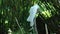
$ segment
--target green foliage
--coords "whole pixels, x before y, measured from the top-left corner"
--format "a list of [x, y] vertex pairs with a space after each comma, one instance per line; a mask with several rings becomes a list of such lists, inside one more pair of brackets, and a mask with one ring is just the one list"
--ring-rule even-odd
[[[0, 23], [1, 25], [0, 28], [2, 29], [3, 28], [5, 29], [3, 30], [4, 32], [7, 32], [9, 28], [14, 32], [15, 32], [19, 30], [19, 28], [17, 23], [15, 19], [15, 16], [18, 19], [18, 22], [22, 30], [22, 32], [26, 32], [22, 34], [28, 34], [29, 33], [29, 29], [30, 29], [29, 23], [26, 21], [27, 17], [28, 17], [29, 13], [28, 11], [29, 11], [30, 7], [33, 5], [33, 3], [35, 0], [29, 0], [27, 1], [27, 0], [0, 0]], [[41, 13], [39, 15], [42, 15], [41, 17], [44, 18], [44, 20], [45, 22], [43, 22], [48, 24], [48, 27], [50, 30], [53, 30], [55, 28], [51, 27], [51, 24], [54, 25], [54, 27], [56, 26], [58, 26], [59, 23], [60, 23], [60, 19], [59, 18], [60, 17], [60, 6], [59, 3], [56, 0], [48, 0], [48, 1], [45, 1], [45, 0], [38, 0], [39, 2]], [[56, 28], [58, 29], [57, 27]], [[57, 18], [55, 19], [55, 18]], [[4, 24], [2, 25], [2, 24]], [[55, 2], [54, 1], [55, 1]], [[50, 23], [50, 24], [49, 23]], [[2, 30], [1, 30], [2, 31]], [[21, 31], [20, 31], [21, 32]], [[7, 34], [7, 33], [6, 34]]]

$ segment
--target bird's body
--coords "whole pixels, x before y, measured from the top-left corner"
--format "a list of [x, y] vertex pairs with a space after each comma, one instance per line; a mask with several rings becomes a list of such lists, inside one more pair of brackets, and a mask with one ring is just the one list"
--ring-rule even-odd
[[28, 22], [30, 22], [30, 26], [33, 26], [34, 24], [34, 18], [37, 18], [35, 16], [37, 12], [37, 10], [39, 7], [40, 6], [36, 4], [30, 8], [29, 13], [29, 17], [27, 19]]

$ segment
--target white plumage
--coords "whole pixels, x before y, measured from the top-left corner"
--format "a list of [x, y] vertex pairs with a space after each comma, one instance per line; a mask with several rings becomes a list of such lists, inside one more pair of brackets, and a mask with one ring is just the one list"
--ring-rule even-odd
[[34, 24], [34, 18], [37, 18], [35, 16], [37, 12], [37, 10], [39, 7], [38, 3], [37, 5], [36, 3], [35, 5], [31, 7], [29, 11], [29, 15], [27, 19], [28, 22], [30, 22], [30, 26], [33, 26]]
[[[27, 19], [28, 22], [30, 22], [30, 26], [33, 28], [32, 26], [34, 25], [34, 20], [35, 21], [34, 19], [36, 18], [37, 10], [40, 9], [38, 10], [42, 11], [39, 6], [40, 5], [36, 4], [35, 5], [31, 7], [29, 11], [29, 15]], [[47, 24], [45, 24], [46, 32], [46, 34], [48, 34], [48, 31]], [[36, 23], [35, 25], [36, 26]], [[35, 27], [35, 28], [36, 28], [36, 27]]]

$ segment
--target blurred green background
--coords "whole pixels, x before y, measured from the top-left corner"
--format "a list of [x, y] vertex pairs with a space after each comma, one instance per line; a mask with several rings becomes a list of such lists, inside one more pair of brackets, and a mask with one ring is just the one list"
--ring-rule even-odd
[[[29, 34], [30, 30], [29, 32], [30, 26], [29, 24], [26, 20], [28, 16], [30, 14], [28, 13], [31, 6], [33, 6], [34, 1], [37, 1], [35, 0], [0, 0], [0, 34], [10, 34], [10, 32], [13, 34]], [[43, 15], [41, 16], [44, 20], [44, 23], [47, 23], [48, 27], [51, 33], [52, 32], [58, 32], [60, 23], [60, 4], [59, 0], [38, 0], [39, 2], [39, 6], [42, 8], [40, 10], [43, 12], [38, 15]], [[34, 34], [34, 33], [33, 32], [33, 34]]]

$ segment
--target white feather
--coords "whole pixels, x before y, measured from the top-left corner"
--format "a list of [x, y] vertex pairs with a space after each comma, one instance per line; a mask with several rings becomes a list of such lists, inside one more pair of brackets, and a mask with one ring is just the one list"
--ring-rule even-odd
[[36, 4], [30, 8], [29, 13], [29, 17], [27, 19], [28, 22], [30, 22], [30, 26], [33, 26], [34, 24], [34, 19], [37, 12], [37, 10], [39, 7], [40, 6]]

